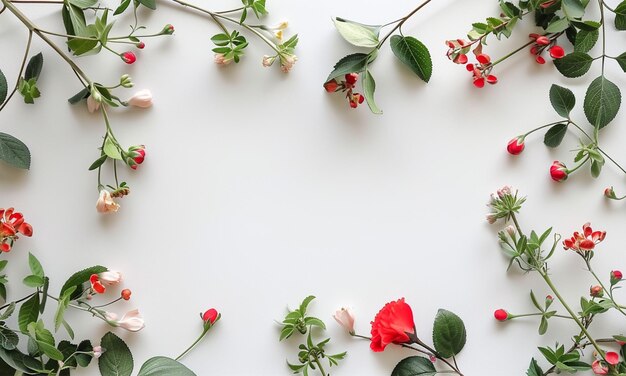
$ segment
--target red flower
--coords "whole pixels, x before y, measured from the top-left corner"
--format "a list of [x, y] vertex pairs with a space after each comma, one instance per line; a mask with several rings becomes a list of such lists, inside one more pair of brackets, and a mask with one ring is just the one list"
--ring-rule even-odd
[[218, 313], [216, 309], [212, 308], [208, 310], [202, 315], [202, 319], [205, 323], [209, 322], [212, 324], [214, 324], [218, 317]]
[[509, 315], [507, 311], [503, 309], [499, 309], [494, 312], [494, 316], [496, 320], [501, 321], [501, 322], [506, 321], [509, 319]]
[[97, 274], [92, 274], [90, 277], [90, 281], [92, 288], [95, 292], [99, 294], [103, 294], [106, 290], [104, 286], [100, 281]]
[[136, 55], [132, 52], [129, 51], [122, 53], [120, 56], [123, 61], [127, 64], [133, 64], [136, 60]]
[[572, 238], [563, 241], [564, 249], [570, 249], [575, 251], [580, 252], [592, 251], [595, 247], [595, 245], [603, 241], [606, 235], [606, 231], [595, 231], [591, 228], [590, 223], [583, 224], [583, 233], [575, 232], [574, 233]]
[[550, 44], [550, 40], [548, 37], [544, 36], [540, 36], [536, 38], [536, 43], [539, 45], [546, 45]]
[[416, 336], [416, 331], [411, 307], [406, 303], [404, 298], [387, 303], [378, 313], [372, 323], [371, 333], [372, 337], [370, 347], [374, 352], [382, 352], [388, 344], [393, 343], [398, 344], [414, 342], [412, 338]]
[[486, 65], [490, 63], [490, 56], [486, 54], [480, 54], [476, 56], [476, 57], [479, 63]]
[[536, 62], [539, 64], [545, 64], [546, 61], [545, 60], [542, 56], [537, 56], [536, 58]]
[[473, 82], [474, 86], [478, 88], [483, 88], [485, 85], [485, 79], [481, 77], [479, 78], [475, 78]]
[[619, 363], [619, 355], [615, 352], [608, 352], [605, 354], [605, 358], [608, 364], [615, 366]]
[[454, 62], [458, 64], [465, 64], [468, 62], [468, 58], [467, 55], [463, 54], [459, 54], [455, 60]]
[[568, 173], [567, 167], [563, 163], [558, 161], [554, 161], [550, 168], [550, 172], [551, 178], [555, 181], [560, 182], [566, 180], [568, 177], [569, 171]]
[[0, 207], [0, 251], [5, 252], [10, 252], [13, 242], [18, 238], [18, 234], [21, 234], [27, 237], [31, 237], [33, 233], [33, 230], [31, 225], [25, 222], [23, 214], [18, 212], [14, 212], [14, 208], [2, 209]]
[[364, 101], [364, 96], [358, 93], [354, 93], [349, 95], [350, 107], [353, 108], [357, 108], [360, 103], [361, 105]]
[[524, 142], [524, 138], [523, 136], [519, 136], [515, 138], [511, 140], [510, 140], [507, 146], [507, 150], [510, 154], [514, 155], [518, 155], [524, 150], [525, 146]]
[[609, 370], [608, 367], [598, 360], [595, 360], [592, 364], [592, 369], [595, 375], [607, 375]]
[[561, 46], [555, 45], [554, 46], [550, 48], [549, 53], [550, 51], [550, 56], [554, 59], [559, 59], [564, 57], [565, 55], [564, 49]]
[[347, 84], [352, 87], [355, 85], [358, 80], [359, 75], [356, 73], [350, 73], [345, 75], [345, 79]]
[[331, 93], [337, 91], [339, 85], [335, 79], [332, 79], [324, 84], [324, 87], [327, 92]]

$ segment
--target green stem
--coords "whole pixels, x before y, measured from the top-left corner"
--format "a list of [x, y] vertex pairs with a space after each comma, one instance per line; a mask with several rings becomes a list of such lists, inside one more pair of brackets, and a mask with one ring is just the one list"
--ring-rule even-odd
[[550, 123], [536, 128], [529, 131], [522, 136], [525, 137], [539, 130], [552, 126], [563, 123], [563, 121], [558, 121], [556, 122]]
[[584, 160], [583, 160], [576, 166], [573, 169], [567, 170], [567, 173], [570, 174], [576, 171], [582, 167], [590, 158], [588, 155]]
[[199, 337], [185, 350], [177, 357], [174, 359], [177, 361], [179, 360], [192, 350], [206, 335], [209, 331], [210, 327], [206, 329], [205, 329]]
[[[237, 20], [221, 15], [217, 15], [215, 16], [230, 22], [238, 24], [256, 35], [275, 51], [279, 54], [281, 53], [280, 51], [273, 42], [260, 32], [254, 28], [244, 23], [241, 23]], [[176, 1], [178, 0], [174, 0], [172, 1]]]
[[0, 107], [0, 112], [7, 105], [15, 93], [18, 89], [22, 74], [24, 70], [30, 49], [32, 40], [33, 31], [29, 29], [29, 34], [27, 44], [22, 62], [17, 77], [18, 77], [15, 86], [12, 91]]
[[603, 283], [592, 268], [590, 262], [590, 261], [585, 259], [585, 262], [589, 272], [590, 272], [602, 288], [604, 292], [606, 292], [617, 310], [621, 313], [626, 316], [626, 312], [617, 303], [614, 299], [612, 289], [607, 289]]
[[523, 50], [535, 42], [536, 41], [532, 40], [518, 48], [506, 55], [497, 60], [490, 64], [490, 67], [493, 67], [512, 56], [517, 53]]
[[[542, 316], [545, 314], [541, 313], [527, 313], [529, 314], [524, 314], [514, 315], [510, 314], [509, 316], [511, 319], [516, 318], [524, 317], [537, 316]], [[571, 320], [572, 318], [569, 316], [561, 315], [557, 314], [551, 317], [553, 317], [567, 319]]]
[[449, 367], [457, 374], [460, 376], [463, 376], [459, 369], [452, 364], [446, 359], [441, 356], [436, 350], [430, 347], [421, 341], [421, 340], [417, 339], [415, 343], [424, 348], [428, 351], [430, 351], [435, 357], [443, 362]]
[[403, 24], [415, 14], [433, 0], [427, 0], [422, 3], [416, 8], [404, 17], [400, 19], [398, 24], [393, 27], [388, 34], [386, 34], [384, 38], [380, 41], [376, 47], [376, 49], [380, 49], [387, 39], [397, 30], [401, 28]]
[[[34, 292], [27, 296], [13, 302], [11, 302], [16, 304], [17, 304], [30, 298], [36, 294], [38, 294], [38, 292]], [[11, 305], [11, 303], [9, 303], [0, 307], [0, 310], [4, 309]]]
[[313, 355], [315, 356], [315, 361], [314, 361], [317, 365], [319, 369], [319, 370], [323, 376], [327, 376], [327, 375], [317, 355]]

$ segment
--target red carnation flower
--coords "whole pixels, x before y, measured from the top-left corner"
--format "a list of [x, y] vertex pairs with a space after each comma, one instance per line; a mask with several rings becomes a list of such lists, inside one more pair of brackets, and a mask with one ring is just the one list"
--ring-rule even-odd
[[408, 343], [412, 343], [413, 339], [416, 335], [416, 331], [411, 307], [406, 303], [404, 298], [387, 303], [378, 313], [372, 323], [370, 348], [375, 352], [382, 352], [388, 344], [393, 343], [397, 344]]

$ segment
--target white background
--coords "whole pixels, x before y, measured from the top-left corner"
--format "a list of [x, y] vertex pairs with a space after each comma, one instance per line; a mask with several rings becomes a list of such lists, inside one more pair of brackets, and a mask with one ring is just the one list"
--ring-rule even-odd
[[[508, 262], [500, 253], [495, 234], [502, 226], [489, 226], [484, 220], [489, 193], [508, 183], [529, 197], [520, 217], [524, 229], [553, 227], [567, 236], [588, 221], [609, 233], [594, 259], [600, 275], [607, 278], [611, 269], [626, 268], [624, 204], [604, 201], [601, 191], [611, 185], [624, 194], [623, 176], [610, 164], [596, 181], [585, 169], [561, 185], [550, 181], [548, 170], [553, 159], [571, 164], [578, 137], [570, 133], [559, 150], [547, 150], [539, 134], [528, 139], [527, 151], [515, 159], [504, 151], [508, 139], [531, 128], [558, 120], [546, 96], [553, 82], [573, 88], [579, 100], [573, 118], [586, 125], [581, 106], [585, 87], [599, 72], [599, 63], [583, 79], [564, 79], [550, 63], [539, 67], [525, 51], [494, 69], [501, 82], [477, 91], [464, 68], [446, 61], [444, 39], [463, 37], [472, 23], [499, 13], [496, 1], [435, 1], [404, 26], [404, 34], [416, 36], [430, 47], [434, 62], [433, 80], [425, 85], [400, 64], [386, 45], [372, 68], [378, 86], [377, 99], [385, 115], [372, 116], [366, 106], [352, 111], [342, 96], [326, 94], [321, 85], [337, 59], [356, 50], [338, 37], [330, 16], [341, 16], [367, 23], [384, 23], [408, 13], [417, 2], [305, 1], [269, 0], [270, 24], [288, 18], [291, 33], [299, 32], [298, 64], [289, 75], [260, 65], [262, 55], [270, 52], [253, 36], [245, 58], [237, 66], [219, 67], [213, 63], [209, 38], [219, 30], [208, 19], [161, 1], [157, 12], [141, 11], [141, 18], [151, 31], [172, 22], [176, 35], [148, 41], [132, 67], [108, 53], [76, 60], [95, 81], [114, 84], [124, 72], [132, 75], [138, 89], [151, 88], [156, 105], [147, 111], [132, 109], [110, 111], [115, 132], [122, 144], [147, 144], [147, 160], [137, 171], [122, 170], [133, 191], [116, 215], [102, 216], [95, 212], [97, 194], [96, 174], [86, 170], [96, 157], [105, 127], [99, 115], [90, 115], [84, 105], [70, 106], [65, 100], [81, 88], [68, 66], [37, 38], [32, 52], [44, 51], [46, 61], [39, 85], [43, 94], [34, 106], [23, 105], [18, 96], [0, 116], [0, 129], [25, 141], [34, 153], [30, 173], [0, 166], [1, 206], [16, 206], [34, 227], [35, 237], [21, 239], [9, 255], [10, 298], [18, 298], [28, 292], [18, 283], [27, 272], [27, 251], [35, 252], [51, 278], [51, 291], [57, 291], [70, 273], [97, 263], [124, 272], [124, 287], [133, 289], [132, 300], [112, 307], [119, 314], [138, 306], [148, 325], [138, 334], [115, 330], [133, 349], [136, 369], [153, 355], [177, 356], [202, 330], [198, 313], [215, 306], [224, 318], [183, 362], [200, 375], [289, 375], [285, 359], [296, 361], [297, 341], [278, 342], [278, 319], [310, 293], [317, 296], [310, 313], [325, 319], [332, 340], [328, 351], [350, 353], [333, 375], [388, 375], [399, 360], [413, 354], [390, 346], [385, 353], [371, 353], [367, 342], [351, 339], [330, 318], [335, 309], [348, 304], [357, 313], [357, 332], [369, 335], [369, 323], [383, 304], [404, 296], [413, 308], [419, 336], [430, 343], [432, 320], [440, 306], [458, 313], [467, 325], [468, 343], [457, 360], [466, 375], [523, 375], [532, 356], [540, 356], [535, 346], [567, 343], [576, 330], [572, 323], [553, 320], [548, 335], [539, 337], [535, 320], [498, 324], [491, 315], [500, 306], [521, 314], [533, 310], [527, 294], [532, 287], [539, 297], [549, 293], [537, 276], [505, 271]], [[574, 306], [592, 283], [580, 259], [559, 247], [551, 265], [554, 280]], [[27, 33], [8, 11], [0, 16], [1, 67], [13, 83]], [[626, 137], [624, 110], [602, 134], [602, 147], [624, 163], [622, 142]], [[78, 337], [96, 341], [109, 327], [79, 311], [67, 313]], [[58, 5], [21, 5], [22, 9], [47, 29], [63, 31]], [[513, 39], [491, 44], [486, 51], [496, 58], [526, 42], [531, 25], [521, 25]], [[610, 315], [591, 331], [601, 338], [623, 330], [623, 317]], [[609, 32], [609, 55], [623, 53], [624, 34]], [[625, 80], [615, 61], [607, 61], [608, 77], [623, 89]], [[236, 8], [236, 0], [205, 3], [214, 10]], [[114, 34], [125, 32], [129, 19], [122, 19]], [[94, 364], [80, 375], [98, 375]]]

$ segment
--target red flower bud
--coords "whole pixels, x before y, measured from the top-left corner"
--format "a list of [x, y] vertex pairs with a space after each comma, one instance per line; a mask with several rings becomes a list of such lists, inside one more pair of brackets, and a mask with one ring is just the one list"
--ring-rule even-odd
[[617, 199], [617, 197], [614, 191], [613, 187], [609, 187], [604, 190], [604, 196], [610, 199]]
[[567, 179], [569, 173], [566, 166], [562, 163], [558, 161], [554, 161], [550, 168], [550, 172], [551, 178], [555, 181], [559, 182], [563, 181]]
[[564, 57], [565, 55], [564, 49], [560, 46], [556, 45], [552, 47], [549, 49], [550, 55], [553, 59], [559, 59]]
[[324, 84], [324, 87], [327, 92], [331, 93], [337, 91], [339, 85], [335, 79], [332, 79]]
[[174, 33], [174, 26], [170, 24], [166, 24], [168, 25], [165, 25], [161, 32], [163, 34], [170, 35]]
[[548, 37], [544, 36], [540, 36], [536, 39], [536, 43], [539, 45], [548, 45], [550, 44], [550, 40]]
[[467, 71], [472, 72], [473, 72], [475, 68], [474, 64], [467, 64], [466, 67]]
[[536, 60], [537, 63], [542, 65], [545, 64], [546, 61], [545, 60], [542, 56], [537, 56], [535, 60]]
[[524, 138], [523, 136], [519, 136], [515, 138], [511, 140], [510, 140], [507, 146], [507, 150], [510, 154], [514, 155], [518, 155], [524, 150], [525, 146], [524, 142]]
[[347, 83], [348, 84], [353, 86], [354, 85], [355, 85], [358, 79], [359, 75], [356, 73], [350, 73], [345, 75], [345, 79]]
[[123, 61], [128, 64], [132, 64], [136, 61], [136, 57], [134, 53], [129, 51], [122, 53], [120, 56]]
[[5, 252], [9, 252], [11, 249], [11, 245], [7, 243], [4, 243], [0, 244], [0, 251]]
[[479, 88], [483, 88], [485, 84], [485, 79], [481, 77], [479, 78], [474, 79], [473, 83], [475, 87]]
[[136, 44], [136, 47], [140, 49], [144, 49], [145, 48], [145, 44], [144, 42], [140, 42]]
[[496, 320], [503, 322], [508, 320], [509, 319], [509, 315], [508, 312], [503, 309], [499, 309], [494, 312], [494, 316]]
[[492, 84], [492, 85], [497, 83], [498, 81], [497, 77], [494, 75], [488, 75], [486, 78], [487, 83]]
[[463, 54], [459, 54], [455, 60], [454, 62], [458, 64], [465, 64], [468, 62], [468, 58], [467, 55]]
[[476, 57], [479, 63], [485, 65], [490, 63], [490, 56], [486, 54], [480, 54], [476, 56]]
[[593, 297], [601, 297], [604, 295], [602, 286], [597, 285], [596, 286], [592, 286], [590, 289], [590, 296]]
[[610, 279], [611, 285], [612, 286], [618, 283], [623, 279], [623, 275], [621, 271], [617, 270], [613, 270], [615, 271], [611, 271], [610, 275]]
[[130, 289], [125, 289], [121, 291], [121, 295], [122, 299], [127, 300], [127, 302], [130, 298], [132, 293]]
[[202, 315], [202, 319], [205, 323], [209, 322], [212, 324], [214, 324], [218, 317], [218, 313], [216, 309], [212, 308], [208, 310]]
[[533, 55], [537, 55], [538, 54], [538, 50], [536, 46], [532, 46], [530, 49], [530, 53]]

